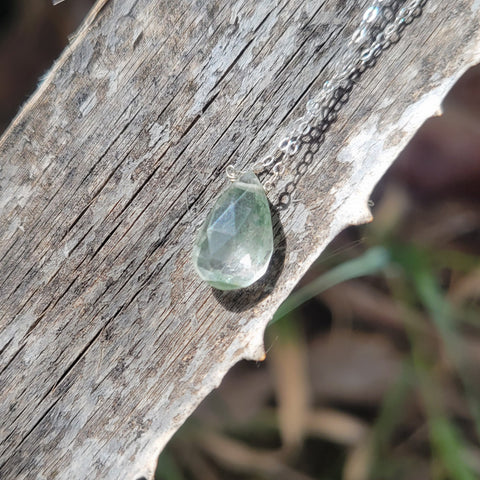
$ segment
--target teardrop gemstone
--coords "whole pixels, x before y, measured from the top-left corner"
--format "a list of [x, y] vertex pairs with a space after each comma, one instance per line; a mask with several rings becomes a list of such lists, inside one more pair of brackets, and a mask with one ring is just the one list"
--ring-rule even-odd
[[243, 288], [249, 286], [265, 274], [273, 252], [273, 233], [270, 209], [266, 195], [262, 186], [256, 175], [252, 171], [244, 174], [219, 196], [201, 228], [196, 239], [193, 250], [193, 262], [200, 277], [214, 287], [221, 290], [231, 290]]

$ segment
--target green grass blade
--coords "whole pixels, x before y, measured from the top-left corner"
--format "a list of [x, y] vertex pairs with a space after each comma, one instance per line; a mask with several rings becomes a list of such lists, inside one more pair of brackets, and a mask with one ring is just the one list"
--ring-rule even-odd
[[330, 270], [305, 286], [296, 291], [285, 300], [273, 316], [272, 323], [281, 318], [320, 293], [344, 281], [376, 273], [382, 270], [390, 261], [389, 251], [382, 247], [372, 247], [360, 257], [347, 261]]

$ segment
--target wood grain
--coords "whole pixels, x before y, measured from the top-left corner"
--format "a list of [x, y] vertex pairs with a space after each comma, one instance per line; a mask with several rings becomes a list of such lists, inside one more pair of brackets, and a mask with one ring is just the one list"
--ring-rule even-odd
[[[195, 232], [216, 195], [225, 187], [224, 168], [229, 161], [248, 167], [273, 145], [331, 73], [336, 53], [351, 33], [363, 6], [351, 1], [240, 0], [235, 2], [177, 0], [115, 0], [99, 2], [81, 29], [0, 141], [0, 477], [4, 479], [152, 479], [157, 455], [173, 433], [211, 389], [217, 386], [230, 366], [242, 358], [263, 359], [263, 331], [272, 314], [329, 241], [344, 227], [369, 220], [367, 200], [373, 187], [423, 121], [438, 110], [442, 99], [459, 76], [480, 58], [479, 0], [429, 0], [421, 17], [408, 26], [402, 39], [383, 54], [375, 67], [367, 71], [321, 143], [307, 144], [288, 167], [284, 179], [269, 196], [275, 211], [277, 251], [267, 278], [246, 292], [218, 294], [196, 277], [189, 259]], [[308, 165], [286, 208], [274, 208], [289, 181]]]

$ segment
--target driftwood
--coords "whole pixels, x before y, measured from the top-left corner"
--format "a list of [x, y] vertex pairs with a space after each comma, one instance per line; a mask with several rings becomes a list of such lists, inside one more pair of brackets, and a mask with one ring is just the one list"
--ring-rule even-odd
[[[480, 4], [478, 0], [429, 0], [421, 17], [407, 27], [401, 40], [382, 55], [374, 67], [366, 71], [320, 145], [306, 145], [290, 164], [283, 180], [270, 195], [276, 223], [277, 252], [266, 279], [244, 293], [219, 294], [198, 279], [189, 260], [194, 232], [225, 183], [224, 167], [233, 160], [241, 166], [250, 165], [280, 138], [279, 133], [303, 112], [306, 101], [330, 75], [335, 54], [351, 33], [362, 8], [352, 1], [272, 0], [217, 1], [113, 0], [98, 4], [30, 101], [26, 104], [0, 142], [0, 412], [0, 475], [1, 479], [151, 479], [158, 454], [173, 433], [211, 389], [218, 385], [228, 368], [240, 359], [263, 359], [263, 331], [272, 314], [329, 241], [346, 226], [370, 219], [367, 201], [372, 188], [425, 119], [439, 112], [440, 102], [457, 78], [480, 57]], [[276, 208], [284, 187], [308, 165], [292, 195]]]

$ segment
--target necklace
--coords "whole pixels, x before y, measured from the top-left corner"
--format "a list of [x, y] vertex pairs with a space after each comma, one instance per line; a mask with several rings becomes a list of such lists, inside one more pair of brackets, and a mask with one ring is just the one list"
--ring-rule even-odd
[[[262, 277], [267, 270], [273, 253], [273, 230], [269, 203], [266, 195], [274, 186], [279, 177], [284, 173], [286, 160], [296, 154], [302, 145], [302, 139], [317, 125], [327, 125], [333, 121], [328, 121], [329, 116], [338, 110], [344, 96], [348, 94], [365, 70], [373, 66], [381, 53], [399, 40], [405, 27], [420, 15], [426, 0], [375, 0], [364, 12], [358, 26], [341, 52], [331, 78], [325, 82], [316, 96], [308, 101], [304, 115], [296, 120], [291, 131], [271, 153], [255, 164], [247, 171], [239, 171], [232, 165], [227, 166], [226, 175], [233, 182], [217, 199], [199, 231], [193, 247], [193, 263], [200, 277], [214, 287], [221, 290], [233, 290], [248, 287]], [[265, 172], [268, 176], [262, 185], [257, 175]]]

